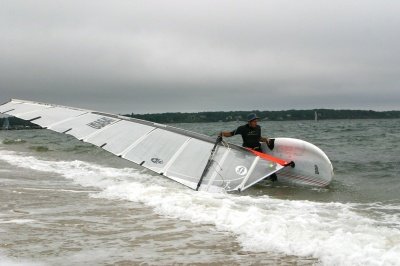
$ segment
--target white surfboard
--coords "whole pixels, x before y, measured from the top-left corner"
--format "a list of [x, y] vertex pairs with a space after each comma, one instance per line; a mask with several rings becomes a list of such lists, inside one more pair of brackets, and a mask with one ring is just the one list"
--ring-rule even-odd
[[263, 152], [282, 159], [295, 162], [295, 167], [287, 167], [276, 173], [279, 181], [292, 183], [300, 185], [308, 185], [322, 187], [329, 185], [334, 175], [332, 163], [324, 152], [316, 146], [308, 142], [299, 139], [289, 138], [275, 138], [273, 147], [271, 150], [264, 142], [262, 145]]

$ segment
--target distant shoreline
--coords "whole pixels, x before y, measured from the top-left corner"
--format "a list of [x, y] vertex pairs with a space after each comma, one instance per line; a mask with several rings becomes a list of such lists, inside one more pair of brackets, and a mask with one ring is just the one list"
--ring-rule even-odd
[[287, 121], [310, 120], [322, 120], [353, 119], [396, 119], [400, 118], [400, 111], [384, 111], [362, 110], [346, 110], [324, 109], [313, 109], [311, 110], [295, 110], [273, 111], [243, 111], [211, 112], [202, 112], [182, 113], [178, 112], [170, 113], [142, 114], [124, 114], [126, 116], [140, 119], [160, 123], [190, 123], [213, 122], [245, 121], [248, 114], [251, 113], [255, 113], [259, 116], [261, 121]]
[[[311, 110], [296, 110], [274, 111], [243, 111], [211, 112], [202, 112], [182, 113], [178, 112], [170, 113], [144, 114], [125, 114], [124, 116], [136, 118], [153, 122], [165, 124], [174, 123], [202, 123], [221, 122], [244, 121], [249, 113], [254, 112], [259, 116], [261, 121], [290, 121], [313, 120], [317, 117], [317, 120], [359, 119], [400, 119], [400, 111], [346, 110], [322, 109], [313, 109]], [[41, 127], [27, 121], [14, 117], [8, 117], [8, 130], [35, 129], [40, 129]], [[0, 118], [0, 130], [6, 129], [4, 127], [6, 118]]]

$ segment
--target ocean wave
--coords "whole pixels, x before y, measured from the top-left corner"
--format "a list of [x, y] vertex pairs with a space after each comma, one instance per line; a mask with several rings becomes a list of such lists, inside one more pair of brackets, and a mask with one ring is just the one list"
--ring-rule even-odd
[[5, 220], [1, 220], [0, 218], [0, 224], [23, 224], [36, 222], [35, 220], [29, 219], [17, 219]]
[[5, 255], [0, 251], [0, 265], [9, 266], [41, 266], [45, 264], [30, 261], [28, 260], [23, 260], [11, 257], [9, 257]]
[[2, 144], [6, 145], [17, 144], [21, 144], [26, 143], [26, 140], [22, 139], [4, 139], [3, 141], [2, 139]]
[[71, 161], [53, 161], [39, 159], [29, 154], [0, 150], [0, 159], [16, 166], [39, 171], [52, 172], [59, 174], [82, 186], [95, 188], [101, 191], [88, 194], [92, 197], [114, 200], [125, 200], [142, 203], [153, 208], [156, 213], [177, 219], [188, 220], [194, 223], [211, 224], [219, 230], [230, 232], [235, 235], [243, 250], [254, 252], [275, 252], [283, 254], [317, 258], [323, 265], [396, 265], [400, 256], [400, 226], [397, 214], [399, 206], [373, 203], [369, 204], [345, 203], [332, 202], [328, 203], [315, 202], [304, 200], [285, 200], [272, 198], [265, 195], [256, 197], [247, 195], [199, 192], [190, 190], [160, 176], [147, 174], [132, 168], [114, 168], [77, 160]]
[[31, 146], [28, 148], [37, 152], [47, 152], [51, 150], [46, 146]]

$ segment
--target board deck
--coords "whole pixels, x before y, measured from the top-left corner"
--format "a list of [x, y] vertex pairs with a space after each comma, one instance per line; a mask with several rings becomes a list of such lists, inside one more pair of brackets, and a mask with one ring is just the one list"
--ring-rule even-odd
[[293, 183], [299, 185], [308, 185], [322, 187], [328, 186], [334, 175], [332, 164], [326, 154], [318, 147], [308, 142], [299, 139], [291, 138], [275, 138], [273, 147], [271, 150], [264, 142], [262, 145], [263, 152], [282, 159], [295, 162], [295, 167], [287, 167], [276, 173], [279, 181]]

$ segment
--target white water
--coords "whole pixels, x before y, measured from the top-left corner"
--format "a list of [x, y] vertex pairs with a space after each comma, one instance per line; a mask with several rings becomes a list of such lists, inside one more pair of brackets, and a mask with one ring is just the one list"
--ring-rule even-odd
[[[106, 167], [83, 161], [53, 161], [36, 158], [27, 153], [0, 150], [0, 160], [18, 167], [58, 174], [84, 187], [89, 187], [91, 197], [113, 200], [125, 200], [142, 203], [153, 208], [156, 213], [177, 219], [188, 220], [194, 223], [210, 224], [221, 230], [234, 234], [244, 250], [255, 252], [276, 252], [289, 255], [317, 257], [323, 265], [400, 265], [400, 227], [398, 206], [383, 205], [379, 203], [368, 204], [344, 203], [323, 203], [307, 201], [275, 199], [267, 196], [245, 196], [230, 194], [214, 194], [202, 192], [195, 192], [166, 179], [144, 173], [138, 170], [129, 168], [121, 169]], [[385, 212], [384, 215], [378, 215], [383, 208], [391, 208], [392, 214]], [[23, 221], [13, 221], [19, 224]]]
[[15, 258], [11, 258], [4, 255], [0, 252], [0, 265], [3, 266], [44, 266], [44, 264], [39, 263], [26, 260], [23, 260]]

